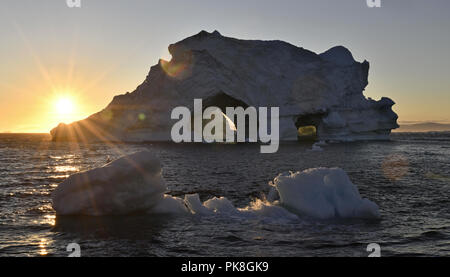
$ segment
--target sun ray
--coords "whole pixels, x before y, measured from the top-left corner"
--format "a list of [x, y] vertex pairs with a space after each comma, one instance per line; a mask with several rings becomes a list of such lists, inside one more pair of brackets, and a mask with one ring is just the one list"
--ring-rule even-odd
[[19, 25], [16, 21], [12, 21], [12, 23], [14, 27], [18, 33], [20, 38], [21, 38], [29, 53], [32, 57], [35, 64], [41, 76], [46, 82], [49, 87], [53, 90], [55, 90], [55, 86], [53, 81], [49, 73], [32, 47], [31, 44], [27, 38]]
[[89, 91], [108, 76], [110, 74], [123, 66], [123, 64], [129, 60], [132, 55], [139, 52], [140, 51], [136, 51], [145, 44], [141, 43], [140, 44], [136, 44], [133, 48], [132, 47], [126, 56], [126, 58], [121, 61], [120, 61], [115, 64], [113, 64], [101, 72], [94, 78], [84, 86], [85, 87], [80, 88], [80, 92], [87, 92]]
[[71, 48], [70, 53], [68, 59], [68, 64], [66, 80], [66, 87], [69, 88], [72, 86], [72, 83], [75, 65], [76, 55], [78, 43], [78, 27], [74, 32], [72, 39]]

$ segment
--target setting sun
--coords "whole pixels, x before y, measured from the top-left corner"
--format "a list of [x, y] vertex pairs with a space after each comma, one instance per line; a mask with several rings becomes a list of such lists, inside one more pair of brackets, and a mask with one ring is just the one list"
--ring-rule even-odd
[[74, 110], [75, 107], [72, 99], [66, 97], [64, 98], [60, 98], [55, 101], [55, 107], [56, 109], [59, 114], [64, 115], [71, 114]]
[[70, 123], [74, 121], [82, 119], [84, 117], [85, 109], [81, 104], [78, 94], [72, 92], [68, 93], [54, 92], [52, 96], [49, 97], [51, 120], [52, 124], [66, 123]]

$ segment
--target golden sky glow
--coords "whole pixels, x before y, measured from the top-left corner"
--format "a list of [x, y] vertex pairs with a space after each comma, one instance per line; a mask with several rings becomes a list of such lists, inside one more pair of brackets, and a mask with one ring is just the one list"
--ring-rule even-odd
[[[170, 59], [167, 49], [168, 45], [202, 30], [219, 30], [223, 35], [245, 39], [282, 40], [319, 53], [339, 44], [349, 48], [357, 61], [370, 61], [369, 84], [363, 94], [377, 100], [384, 96], [392, 98], [396, 103], [392, 109], [399, 115], [399, 121], [423, 121], [450, 122], [450, 61], [448, 52], [450, 41], [447, 31], [450, 27], [450, 19], [447, 12], [450, 7], [450, 1], [442, 1], [438, 4], [430, 4], [426, 1], [416, 1], [413, 6], [409, 0], [389, 1], [380, 9], [368, 9], [363, 0], [359, 6], [353, 1], [285, 1], [281, 4], [276, 1], [243, 1], [195, 1], [190, 4], [180, 1], [175, 5], [166, 1], [86, 1], [80, 9], [67, 8], [64, 1], [29, 1], [3, 0], [0, 12], [0, 75], [0, 132], [48, 132], [59, 123], [83, 119], [105, 108], [115, 95], [133, 91], [145, 78], [151, 66], [158, 63], [159, 58]], [[176, 75], [180, 69], [176, 64], [169, 72]], [[170, 11], [170, 21], [164, 11]]]

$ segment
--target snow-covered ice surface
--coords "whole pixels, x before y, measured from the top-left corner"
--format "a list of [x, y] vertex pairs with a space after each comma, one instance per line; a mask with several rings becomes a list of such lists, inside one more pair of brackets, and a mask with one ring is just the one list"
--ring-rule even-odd
[[[323, 219], [336, 218], [376, 218], [380, 216], [377, 205], [369, 200], [361, 198], [357, 188], [349, 179], [347, 175], [341, 168], [321, 168], [311, 169], [300, 172], [278, 175], [271, 184], [276, 188], [280, 197], [279, 201], [256, 200], [243, 208], [236, 208], [231, 201], [224, 197], [214, 197], [202, 203], [198, 194], [187, 194], [183, 199], [164, 194], [167, 189], [161, 176], [161, 168], [159, 160], [149, 151], [142, 151], [123, 157], [104, 166], [72, 175], [59, 185], [53, 193], [53, 207], [59, 215], [75, 214], [96, 215], [124, 214], [141, 211], [152, 213], [187, 214], [212, 215], [217, 214], [241, 217], [252, 217], [259, 216], [286, 219], [298, 218], [295, 214]], [[270, 199], [275, 198], [271, 194]]]
[[280, 174], [274, 179], [273, 184], [279, 193], [281, 204], [301, 214], [317, 218], [325, 219], [338, 217], [343, 218], [376, 218], [380, 217], [379, 209], [376, 203], [361, 197], [357, 188], [350, 180], [346, 172], [339, 168], [314, 168], [305, 170], [301, 172], [292, 172]]
[[170, 114], [174, 107], [183, 106], [193, 109], [193, 98], [203, 99], [205, 106], [229, 106], [279, 107], [280, 117], [280, 141], [297, 140], [297, 130], [299, 126], [314, 125], [317, 129], [319, 140], [347, 141], [354, 140], [388, 139], [391, 129], [397, 128], [397, 115], [390, 109], [394, 103], [391, 99], [384, 97], [377, 101], [364, 97], [363, 92], [368, 84], [369, 63], [355, 61], [349, 50], [342, 46], [333, 47], [321, 55], [282, 41], [242, 40], [223, 36], [217, 31], [210, 33], [204, 31], [170, 45], [169, 50], [173, 58], [169, 61], [161, 60], [153, 66], [144, 81], [133, 92], [116, 96], [106, 108], [84, 120], [69, 125], [61, 124], [51, 131], [54, 140], [81, 140], [96, 141], [107, 140], [132, 142], [141, 141], [171, 141], [170, 132], [173, 123]]
[[104, 166], [87, 171], [74, 174], [69, 177], [59, 185], [52, 194], [53, 207], [58, 214], [79, 214], [94, 215], [117, 214], [124, 214], [148, 209], [163, 199], [163, 193], [166, 189], [161, 173], [161, 166], [158, 158], [148, 151], [143, 151], [122, 157]]

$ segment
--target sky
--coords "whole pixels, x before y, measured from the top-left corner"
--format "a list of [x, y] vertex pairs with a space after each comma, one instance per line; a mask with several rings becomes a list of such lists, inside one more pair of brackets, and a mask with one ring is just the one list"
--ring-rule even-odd
[[157, 63], [159, 58], [171, 59], [166, 46], [204, 30], [211, 32], [217, 30], [225, 36], [247, 39], [282, 40], [318, 53], [337, 45], [342, 45], [350, 49], [357, 61], [370, 61], [369, 83], [363, 95], [377, 99], [387, 95], [396, 102], [394, 109], [401, 123], [432, 121], [450, 123], [450, 15], [450, 0], [381, 0], [381, 8], [369, 8], [364, 0], [281, 0], [277, 1], [257, 0], [178, 0], [153, 1], [149, 0], [81, 0], [81, 8], [69, 8], [64, 0], [2, 0], [0, 4], [0, 132], [48, 132], [60, 122], [68, 123], [82, 119], [104, 108], [115, 95], [133, 91], [145, 78], [151, 66]]

